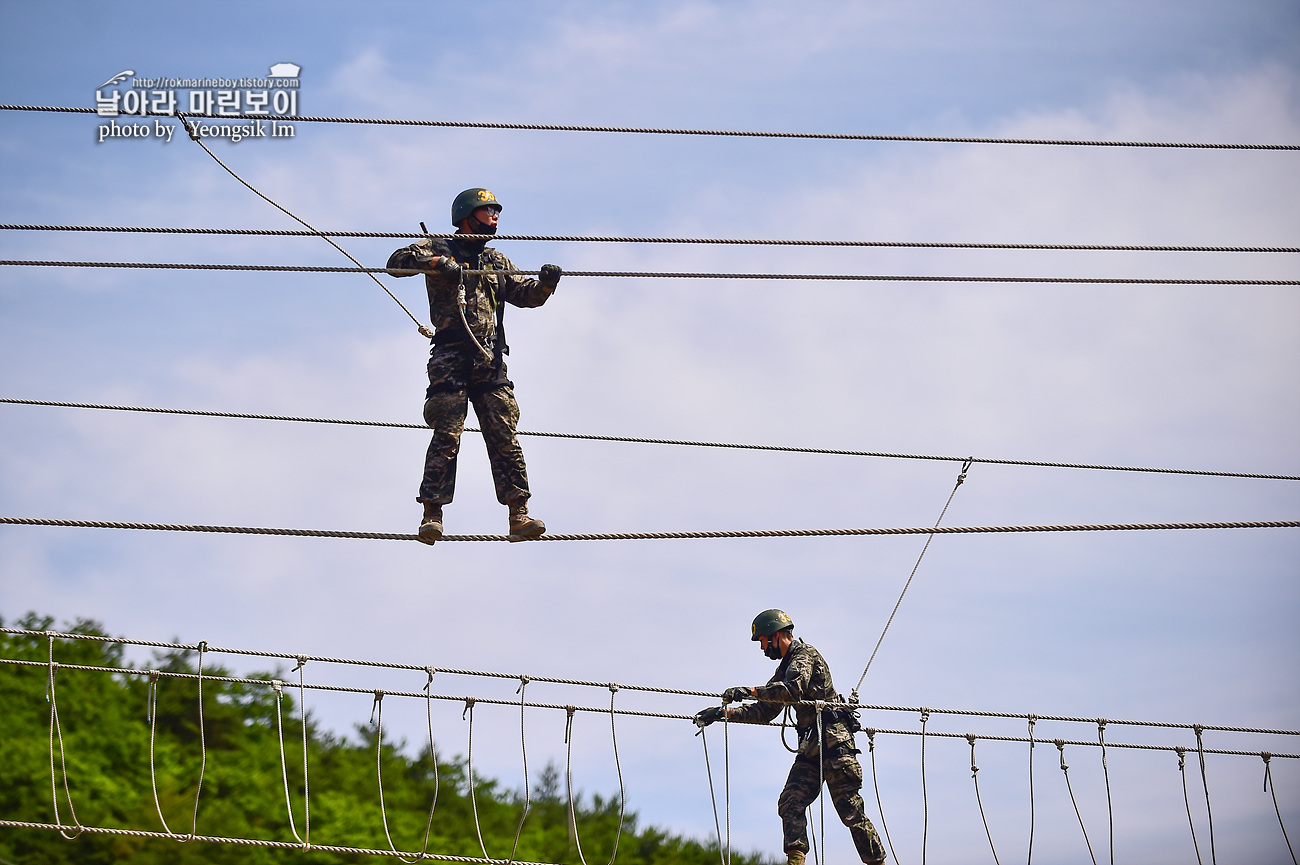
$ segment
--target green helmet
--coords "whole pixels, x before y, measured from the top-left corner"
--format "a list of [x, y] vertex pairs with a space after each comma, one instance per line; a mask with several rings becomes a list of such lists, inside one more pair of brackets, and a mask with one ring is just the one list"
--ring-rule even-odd
[[758, 641], [761, 636], [771, 636], [783, 630], [793, 629], [794, 624], [790, 616], [780, 609], [771, 609], [761, 612], [754, 620], [752, 626], [752, 641]]
[[457, 195], [452, 204], [451, 210], [452, 224], [458, 227], [461, 221], [469, 217], [476, 209], [487, 206], [494, 206], [502, 210], [502, 206], [491, 191], [483, 188], [472, 188], [463, 191]]

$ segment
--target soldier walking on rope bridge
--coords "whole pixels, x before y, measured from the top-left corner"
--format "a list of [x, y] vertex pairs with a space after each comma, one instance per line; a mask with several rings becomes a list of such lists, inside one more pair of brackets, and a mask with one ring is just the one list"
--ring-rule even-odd
[[[875, 830], [865, 813], [860, 791], [864, 779], [854, 743], [857, 720], [850, 710], [823, 709], [821, 715], [822, 736], [819, 743], [817, 708], [798, 704], [794, 709], [799, 750], [778, 801], [778, 812], [783, 822], [784, 846], [789, 865], [803, 865], [809, 849], [806, 810], [817, 798], [823, 779], [842, 822], [849, 828], [859, 856], [864, 863], [884, 863], [886, 855]], [[724, 704], [753, 699], [758, 702], [743, 706], [711, 706], [697, 713], [694, 721], [701, 728], [726, 717], [729, 722], [768, 723], [792, 704], [807, 701], [843, 702], [835, 692], [827, 662], [814, 647], [792, 636], [794, 625], [787, 613], [774, 608], [760, 613], [752, 624], [752, 636], [768, 658], [781, 661], [768, 683], [757, 687], [732, 687], [723, 693]]]
[[[487, 450], [498, 500], [509, 507], [509, 540], [518, 541], [536, 538], [545, 532], [544, 522], [528, 515], [529, 486], [523, 454], [516, 435], [519, 413], [512, 382], [506, 377], [504, 355], [510, 353], [505, 341], [503, 318], [506, 302], [519, 307], [540, 307], [553, 294], [561, 275], [561, 267], [543, 264], [538, 280], [514, 274], [515, 266], [481, 237], [447, 239], [429, 238], [393, 252], [386, 267], [424, 272], [432, 323], [435, 329], [427, 368], [429, 381], [423, 412], [427, 425], [434, 429], [417, 498], [425, 509], [417, 539], [431, 545], [443, 536], [443, 506], [453, 500], [458, 452], [468, 404], [473, 404]], [[452, 222], [459, 235], [494, 235], [502, 207], [491, 191], [474, 187], [458, 194], [452, 203]], [[469, 270], [506, 272], [473, 275]]]

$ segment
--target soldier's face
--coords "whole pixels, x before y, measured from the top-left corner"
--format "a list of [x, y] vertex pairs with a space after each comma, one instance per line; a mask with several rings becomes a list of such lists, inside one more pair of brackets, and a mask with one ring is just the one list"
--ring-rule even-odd
[[498, 222], [500, 210], [496, 207], [486, 206], [476, 209], [473, 213], [474, 218], [484, 225], [496, 226]]

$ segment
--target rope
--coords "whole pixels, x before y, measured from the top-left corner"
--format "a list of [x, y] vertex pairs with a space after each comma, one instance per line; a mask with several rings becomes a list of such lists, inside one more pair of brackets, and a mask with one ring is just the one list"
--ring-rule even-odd
[[[852, 690], [850, 701], [854, 703], [858, 703], [858, 691], [874, 659], [912, 581], [916, 574], [920, 564], [933, 538], [933, 532], [927, 536], [926, 541], [902, 590], [857, 683]], [[954, 486], [935, 524], [936, 529], [941, 522], [957, 490], [964, 482], [971, 463], [969, 458], [963, 464]]]
[[1060, 754], [1060, 767], [1063, 772], [1071, 800], [1088, 849], [1093, 865], [1097, 865], [1095, 856], [1092, 849], [1079, 809], [1072, 790], [1068, 775], [1068, 766], [1065, 762], [1064, 757], [1064, 752], [1065, 742], [1060, 739], [1054, 740]]
[[[1299, 280], [1160, 278], [1117, 277], [1028, 277], [1006, 276], [770, 273], [618, 271], [576, 271], [565, 271], [565, 277], [596, 277], [619, 278], [783, 280], [894, 282], [1101, 285], [1298, 286]], [[329, 266], [152, 262], [121, 262], [54, 260], [0, 260], [0, 265], [17, 266], [272, 272], [322, 273], [352, 273], [406, 275], [424, 273], [418, 270], [360, 266], [352, 267]], [[489, 273], [537, 277], [539, 272], [523, 270], [508, 271], [496, 270]], [[490, 271], [465, 270], [465, 274], [482, 274]]]
[[883, 812], [883, 804], [879, 793], [874, 738], [877, 730], [873, 728], [865, 728], [863, 732], [867, 733], [869, 745], [869, 752], [871, 761], [873, 786], [883, 829], [890, 849], [890, 853], [895, 863], [899, 863]]
[[1027, 857], [1027, 865], [1031, 865], [1035, 822], [1035, 808], [1033, 762], [1035, 742], [1034, 737], [1034, 728], [1037, 718], [1031, 714], [1028, 719], [1029, 761], [1029, 786], [1030, 808], [1030, 821]]
[[922, 709], [920, 717], [921, 725], [921, 746], [920, 751], [921, 757], [920, 762], [923, 799], [923, 830], [922, 865], [926, 863], [928, 840], [928, 800], [925, 765], [926, 726], [929, 715], [929, 710]]
[[956, 242], [868, 241], [816, 239], [766, 239], [624, 236], [537, 235], [527, 234], [434, 234], [406, 232], [345, 231], [317, 231], [253, 229], [66, 225], [38, 224], [0, 224], [0, 230], [62, 231], [246, 236], [333, 237], [408, 239], [427, 238], [443, 239], [460, 238], [505, 241], [689, 244], [817, 247], [836, 247], [1066, 251], [1186, 252], [1239, 253], [1300, 253], [1300, 247], [1250, 246], [1193, 246], [995, 243]]
[[285, 754], [281, 705], [283, 697], [283, 683], [278, 680], [273, 680], [271, 685], [276, 694], [275, 704], [276, 708], [277, 736], [282, 773], [283, 786], [290, 829], [296, 840], [303, 845], [304, 850], [309, 849], [309, 843], [302, 838], [296, 829], [290, 795], [287, 774], [287, 763]]
[[202, 687], [203, 683], [203, 660], [207, 645], [206, 641], [200, 641], [197, 645], [198, 656], [196, 677], [198, 693], [198, 707], [199, 735], [201, 750], [201, 765], [195, 795], [192, 827], [187, 842], [195, 838], [197, 830], [197, 817], [206, 767], [206, 741]]
[[[1009, 138], [801, 132], [723, 130], [663, 127], [635, 127], [406, 119], [341, 117], [335, 116], [294, 116], [292, 121], [420, 127], [636, 134], [856, 141], [999, 144], [1237, 150], [1272, 150], [1281, 151], [1300, 150], [1300, 145], [1278, 144], [1121, 141], [1113, 140]], [[0, 104], [0, 110], [93, 114], [98, 113], [95, 108], [8, 104]], [[191, 113], [191, 117], [218, 119], [218, 115]]]
[[[220, 647], [206, 646], [206, 652], [297, 661], [296, 672], [308, 661], [427, 672], [433, 668], [410, 664]], [[196, 651], [195, 644], [138, 640], [100, 635], [0, 627], [0, 633], [43, 638], [50, 635], [62, 639], [102, 642], [151, 648]], [[1004, 741], [1032, 742], [1032, 722], [1042, 720], [1095, 724], [1096, 717], [1024, 714], [978, 710], [927, 707], [931, 714], [1030, 720], [1030, 738], [979, 737]], [[1190, 724], [1161, 721], [1107, 719], [1108, 725], [1137, 726], [1192, 730], [1199, 726], [1203, 730], [1267, 735], [1300, 736], [1300, 730], [1291, 730], [1221, 725]], [[196, 674], [188, 673], [68, 664], [60, 664], [62, 668], [115, 674], [160, 676], [175, 678], [194, 678]], [[719, 697], [717, 693], [651, 686], [620, 684], [619, 689], [695, 697]], [[531, 682], [602, 688], [609, 688], [609, 683], [556, 677], [530, 676]], [[436, 670], [444, 674], [516, 680], [520, 675], [498, 672], [445, 668]], [[844, 704], [858, 710], [918, 713], [921, 708], [878, 704]], [[267, 686], [269, 680], [207, 676], [208, 681], [214, 681]], [[303, 688], [353, 693], [374, 693], [369, 689], [299, 684]], [[621, 710], [617, 714], [647, 717], [688, 719], [692, 716]], [[386, 692], [389, 696], [430, 697], [427, 688], [419, 692]], [[41, 662], [0, 658], [0, 663], [45, 666]], [[1206, 749], [1206, 753], [1260, 755], [1254, 751], [1226, 751]], [[436, 699], [463, 701], [463, 696], [431, 695]], [[578, 711], [609, 712], [608, 708], [580, 707]], [[483, 699], [479, 701], [515, 706], [516, 701], [497, 701]], [[790, 705], [815, 705], [815, 701], [799, 701]], [[1095, 747], [1097, 742], [1068, 742]], [[546, 704], [534, 703], [535, 708], [551, 707]], [[1109, 743], [1109, 747], [1126, 747], [1115, 743]], [[1273, 753], [1276, 758], [1289, 755]]]
[[[236, 180], [259, 197], [309, 230], [330, 244], [358, 267], [362, 267], [361, 263], [328, 236], [319, 232], [311, 225], [255, 188], [221, 160], [203, 142], [196, 128], [192, 127], [185, 116], [177, 113], [181, 123], [189, 137], [205, 151], [213, 160]], [[391, 298], [416, 325], [420, 333], [427, 338], [433, 338], [433, 331], [421, 323], [409, 309], [381, 282], [371, 273], [370, 278]]]
[[[300, 846], [292, 842], [200, 835], [187, 840], [252, 847], [287, 850], [301, 850]], [[389, 850], [328, 845], [313, 845], [311, 850], [352, 855], [365, 855], [397, 858], [417, 855], [413, 853], [394, 853]], [[175, 838], [169, 834], [149, 831], [86, 826], [81, 828], [85, 833], [115, 836], [154, 839]], [[439, 854], [425, 854], [424, 859], [448, 862], [471, 863], [478, 865], [501, 865], [501, 860]], [[60, 829], [56, 824], [9, 820], [0, 820], [0, 828]], [[555, 865], [555, 863], [520, 862], [515, 865]]]
[[[565, 732], [566, 754], [566, 784], [568, 796], [568, 806], [570, 826], [581, 865], [587, 865], [582, 848], [576, 820], [575, 803], [572, 786], [571, 752], [573, 719], [578, 707], [570, 705], [565, 707], [567, 714]], [[618, 753], [615, 726], [614, 698], [619, 686], [610, 682], [611, 701], [610, 705], [611, 733], [620, 789], [620, 800], [619, 819], [609, 865], [613, 865], [616, 858], [625, 814], [626, 800], [625, 790]]]
[[[848, 456], [889, 458], [982, 464], [1081, 469], [1281, 480], [1300, 480], [1300, 475], [1289, 475], [1094, 464], [915, 454], [735, 443], [519, 430], [516, 435], [598, 441], [735, 449]], [[9, 404], [138, 412], [193, 416], [331, 424], [388, 428], [428, 430], [427, 425], [423, 424], [211, 411], [0, 398], [0, 404]], [[479, 428], [465, 427], [465, 432], [481, 432]]]
[[715, 792], [711, 770], [711, 765], [708, 753], [706, 728], [700, 727], [699, 734], [702, 742], [712, 808], [715, 824], [715, 830], [718, 840], [721, 865], [728, 865], [724, 849], [722, 830], [719, 820]]
[[816, 715], [818, 742], [819, 785], [818, 790], [819, 814], [819, 826], [821, 837], [820, 847], [823, 865], [824, 865], [825, 847], [824, 835], [825, 829], [825, 800], [824, 789], [825, 783], [824, 770], [825, 756], [824, 749], [825, 743], [823, 719], [823, 707], [819, 702]]
[[[58, 827], [59, 834], [67, 840], [74, 840], [81, 834], [82, 828], [71, 799], [67, 775], [67, 764], [61, 724], [58, 712], [55, 682], [58, 665], [53, 661], [53, 645], [54, 635], [48, 635], [49, 655], [46, 698], [50, 705], [49, 748], [52, 799], [55, 822]], [[54, 744], [57, 733], [60, 766], [63, 779], [63, 786], [70, 816], [76, 830], [70, 834], [66, 832], [59, 814], [59, 808], [56, 777], [54, 763]]]
[[467, 776], [476, 833], [484, 860], [493, 861], [486, 850], [481, 831], [479, 816], [477, 807], [472, 762], [473, 726], [473, 709], [476, 699], [467, 696], [464, 700], [466, 707], [462, 715], [462, 720], [468, 717]]
[[1114, 865], [1114, 830], [1112, 801], [1105, 747], [1104, 730], [1108, 721], [1104, 718], [1099, 718], [1097, 722], [1098, 730], [1098, 739], [1106, 791], [1108, 814], [1109, 836], [1110, 865]]
[[1217, 862], [1215, 845], [1213, 817], [1208, 789], [1208, 782], [1206, 774], [1205, 757], [1205, 751], [1202, 738], [1203, 728], [1199, 725], [1194, 725], [1193, 729], [1196, 737], [1200, 772], [1204, 790], [1208, 818], [1211, 860], [1212, 864]]
[[[1010, 526], [956, 526], [816, 529], [597, 533], [546, 534], [528, 541], [672, 540], [887, 535], [1017, 533], [1216, 529], [1273, 528], [1300, 528], [1300, 520], [1269, 521], [1048, 525]], [[418, 539], [416, 534], [302, 529], [149, 523], [8, 517], [0, 517], [0, 524], [18, 525], [264, 535], [374, 540], [413, 541]], [[505, 535], [444, 535], [439, 542], [504, 542], [510, 539]]]
[[971, 753], [971, 775], [973, 782], [981, 817], [996, 865], [1000, 864], [982, 804], [978, 784], [978, 769], [975, 758], [975, 751], [976, 737], [968, 733], [966, 737], [970, 745]]
[[1286, 831], [1285, 827], [1277, 800], [1275, 786], [1272, 782], [1270, 763], [1272, 754], [1265, 752], [1261, 754], [1264, 765], [1264, 790], [1271, 793], [1276, 814], [1293, 863], [1297, 863], [1297, 858]]
[[530, 680], [529, 676], [520, 676], [520, 686], [516, 693], [520, 696], [519, 704], [520, 709], [521, 748], [523, 763], [524, 785], [524, 801], [522, 814], [515, 834], [514, 841], [508, 863], [514, 863], [522, 830], [530, 809], [530, 797], [528, 767], [524, 721], [525, 711], [525, 689]]
[[1182, 784], [1188, 820], [1193, 842], [1198, 865], [1203, 865], [1200, 853], [1192, 815], [1190, 808], [1190, 801], [1188, 793], [1185, 770], [1185, 748], [1178, 747], [1174, 749], [1178, 756], [1178, 766], [1182, 780]]

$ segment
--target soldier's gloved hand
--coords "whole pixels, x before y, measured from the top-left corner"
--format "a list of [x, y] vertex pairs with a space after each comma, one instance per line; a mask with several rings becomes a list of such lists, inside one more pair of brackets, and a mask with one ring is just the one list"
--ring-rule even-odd
[[551, 264], [545, 264], [540, 268], [539, 279], [539, 284], [550, 289], [554, 289], [557, 285], [562, 274], [562, 270], [559, 266]]
[[705, 727], [712, 723], [721, 720], [725, 717], [725, 711], [723, 707], [719, 706], [712, 706], [698, 712], [694, 717], [694, 723], [701, 728]]
[[433, 270], [446, 278], [459, 282], [461, 277], [462, 266], [453, 258], [445, 255], [440, 257], [437, 263], [433, 266]]
[[724, 703], [738, 702], [743, 700], [752, 699], [753, 696], [750, 687], [739, 686], [726, 689], [721, 696]]

